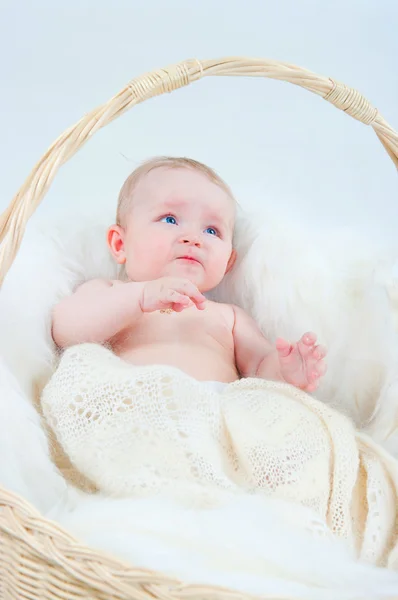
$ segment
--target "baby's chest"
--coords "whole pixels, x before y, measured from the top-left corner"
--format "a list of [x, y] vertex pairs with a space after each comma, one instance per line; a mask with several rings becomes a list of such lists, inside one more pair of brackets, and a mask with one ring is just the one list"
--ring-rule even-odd
[[198, 343], [206, 340], [213, 341], [220, 344], [224, 347], [233, 348], [233, 344], [232, 325], [222, 312], [215, 310], [210, 306], [201, 312], [194, 306], [180, 313], [176, 313], [158, 312], [145, 315], [140, 324], [140, 328], [143, 334], [160, 341], [176, 341], [181, 340], [185, 342]]

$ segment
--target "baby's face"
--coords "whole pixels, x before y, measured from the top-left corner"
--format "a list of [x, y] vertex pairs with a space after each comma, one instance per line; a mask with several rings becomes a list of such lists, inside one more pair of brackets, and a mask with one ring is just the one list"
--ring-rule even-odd
[[213, 289], [222, 279], [226, 272], [232, 265], [234, 258], [232, 242], [235, 214], [235, 203], [225, 191], [201, 173], [187, 168], [175, 169], [157, 168], [141, 179], [136, 186], [131, 209], [123, 235], [124, 257], [128, 278], [134, 281], [145, 281], [167, 276], [186, 278], [190, 280], [203, 292]]

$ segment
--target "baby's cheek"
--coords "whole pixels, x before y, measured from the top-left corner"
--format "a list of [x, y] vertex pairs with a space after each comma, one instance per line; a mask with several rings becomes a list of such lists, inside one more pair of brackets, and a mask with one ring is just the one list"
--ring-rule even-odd
[[147, 234], [142, 236], [137, 245], [139, 246], [140, 254], [141, 256], [144, 255], [148, 258], [155, 258], [160, 250], [164, 250], [165, 243], [163, 237], [159, 234], [152, 231], [148, 231]]
[[168, 263], [171, 257], [171, 252], [170, 245], [169, 241], [162, 236], [156, 235], [156, 238], [154, 235], [152, 240], [149, 240], [148, 246], [146, 251], [146, 255], [145, 259], [147, 263], [151, 264], [154, 269], [163, 267], [167, 263]]
[[170, 244], [167, 239], [162, 236], [154, 236], [154, 237], [149, 245], [148, 251], [154, 255], [154, 259], [158, 262], [163, 262], [169, 257], [170, 253]]
[[144, 239], [136, 240], [136, 244], [134, 250], [130, 256], [135, 276], [139, 280], [151, 278], [156, 274], [156, 270], [160, 264], [161, 265], [164, 260], [165, 255], [164, 246], [155, 238], [151, 240], [149, 236]]
[[207, 271], [207, 277], [212, 280], [212, 285], [217, 285], [223, 278], [226, 272], [227, 265], [224, 260], [214, 259], [215, 260], [210, 260], [207, 266], [206, 273]]

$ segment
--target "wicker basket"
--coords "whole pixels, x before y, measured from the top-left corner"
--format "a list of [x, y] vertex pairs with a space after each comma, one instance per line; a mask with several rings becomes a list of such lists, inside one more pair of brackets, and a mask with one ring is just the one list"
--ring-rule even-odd
[[[221, 588], [187, 585], [151, 571], [137, 569], [83, 546], [55, 524], [41, 517], [35, 509], [16, 495], [0, 488], [0, 600], [14, 600], [21, 599], [38, 600], [108, 599], [112, 598], [128, 600], [205, 599], [222, 600], [250, 597]], [[190, 60], [145, 75], [133, 80], [108, 102], [88, 114], [56, 140], [35, 167], [0, 219], [0, 286], [12, 263], [21, 244], [27, 222], [47, 191], [61, 165], [74, 155], [93, 134], [136, 104], [154, 96], [169, 92], [207, 76], [240, 76], [265, 77], [282, 80], [299, 85], [315, 93], [361, 122], [371, 126], [398, 169], [398, 135], [364, 97], [355, 90], [334, 81], [293, 65], [269, 60], [245, 58], [228, 58], [207, 61]]]

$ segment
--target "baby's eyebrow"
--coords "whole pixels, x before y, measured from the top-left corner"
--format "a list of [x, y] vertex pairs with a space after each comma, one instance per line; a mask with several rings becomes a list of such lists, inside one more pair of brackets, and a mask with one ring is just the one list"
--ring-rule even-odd
[[206, 216], [209, 221], [226, 224], [227, 223], [227, 219], [224, 218], [222, 214], [218, 213], [208, 213]]
[[213, 224], [226, 229], [229, 228], [233, 229], [233, 220], [232, 216], [231, 218], [226, 217], [220, 213], [209, 213], [206, 217], [209, 222], [210, 225]]
[[158, 203], [163, 206], [168, 206], [175, 207], [182, 206], [187, 204], [187, 201], [183, 199], [179, 198], [167, 198], [163, 200]]
[[163, 200], [159, 200], [155, 202], [151, 203], [150, 210], [152, 213], [156, 213], [160, 211], [165, 211], [177, 208], [183, 206], [183, 202], [181, 200], [165, 199]]

